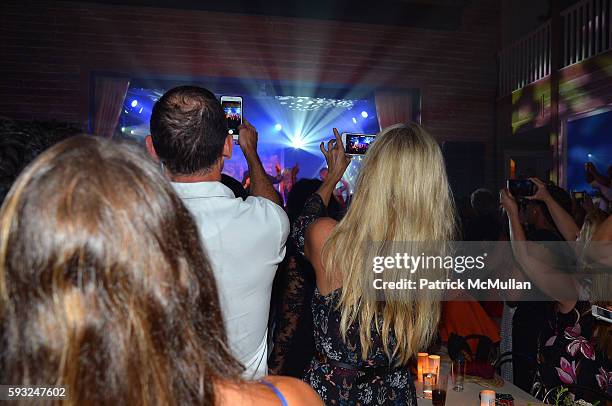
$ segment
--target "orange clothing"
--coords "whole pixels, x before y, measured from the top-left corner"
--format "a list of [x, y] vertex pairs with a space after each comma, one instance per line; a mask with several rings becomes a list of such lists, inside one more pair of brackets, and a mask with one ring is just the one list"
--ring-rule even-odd
[[[469, 335], [476, 334], [489, 337], [494, 344], [500, 342], [499, 328], [496, 323], [492, 320], [477, 301], [453, 301], [443, 303], [442, 314], [439, 330], [439, 332], [443, 342], [447, 342], [451, 332], [464, 337]], [[477, 340], [468, 340], [472, 353], [476, 353]]]

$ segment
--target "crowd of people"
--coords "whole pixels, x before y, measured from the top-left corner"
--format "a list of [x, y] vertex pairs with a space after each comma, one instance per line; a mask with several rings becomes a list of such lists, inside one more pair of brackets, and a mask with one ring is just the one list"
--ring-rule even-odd
[[[595, 204], [587, 195], [579, 202], [559, 186], [533, 178], [535, 195], [519, 198], [503, 188], [499, 194], [478, 188], [464, 207], [452, 197], [441, 150], [436, 140], [416, 123], [397, 124], [382, 130], [365, 155], [353, 195], [342, 178], [350, 162], [338, 133], [320, 149], [326, 166], [318, 179], [297, 179], [298, 166], [271, 177], [265, 172], [257, 151], [258, 132], [244, 119], [237, 140], [249, 167], [243, 183], [222, 173], [225, 160], [231, 159], [234, 145], [222, 107], [214, 94], [200, 87], [184, 86], [169, 90], [154, 105], [145, 149], [132, 143], [73, 133], [20, 144], [25, 134], [3, 130], [0, 148], [3, 200], [0, 217], [0, 378], [2, 384], [66, 386], [69, 404], [346, 405], [417, 405], [415, 360], [418, 352], [446, 347], [451, 356], [453, 339], [476, 335], [485, 339], [467, 352], [480, 353], [487, 342], [486, 361], [496, 368], [495, 357], [507, 349], [513, 356], [511, 369], [497, 371], [528, 392], [543, 394], [564, 384], [590, 388], [605, 398], [612, 393], [612, 325], [592, 317], [591, 304], [612, 309], [611, 304], [594, 291], [609, 284], [592, 277], [586, 290], [571, 273], [563, 283], [582, 293], [572, 300], [550, 288], [542, 276], [555, 266], [535, 255], [520, 242], [578, 242], [582, 250], [592, 242], [612, 241], [611, 197], [612, 167], [602, 175], [592, 163], [585, 166], [587, 181], [602, 194]], [[362, 242], [453, 241], [509, 241], [514, 256], [513, 271], [532, 280], [546, 301], [443, 302], [439, 292], [402, 290], [386, 301], [363, 292], [368, 276]], [[576, 273], [583, 271], [583, 262], [576, 263]], [[280, 194], [272, 183], [284, 184]]]

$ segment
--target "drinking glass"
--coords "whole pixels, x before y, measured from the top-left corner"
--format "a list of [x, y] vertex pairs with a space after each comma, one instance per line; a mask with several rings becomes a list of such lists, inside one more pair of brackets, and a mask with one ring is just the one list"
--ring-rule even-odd
[[447, 393], [448, 375], [444, 374], [438, 374], [437, 379], [433, 386], [432, 397], [432, 406], [445, 406], [446, 395]]
[[423, 374], [423, 390], [425, 398], [430, 398], [431, 396], [432, 391], [437, 380], [437, 374], [430, 372], [428, 372]]
[[463, 391], [464, 387], [465, 374], [466, 368], [466, 364], [464, 359], [460, 359], [452, 362], [451, 369], [451, 373], [453, 388], [453, 390], [458, 392]]

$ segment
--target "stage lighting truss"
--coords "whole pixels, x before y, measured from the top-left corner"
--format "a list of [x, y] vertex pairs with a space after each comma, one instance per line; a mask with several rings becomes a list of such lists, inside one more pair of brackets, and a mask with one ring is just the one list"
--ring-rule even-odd
[[290, 110], [299, 111], [312, 111], [321, 109], [336, 108], [341, 108], [349, 110], [352, 109], [356, 100], [344, 99], [338, 99], [322, 98], [299, 96], [275, 96], [275, 99], [279, 101], [279, 103]]

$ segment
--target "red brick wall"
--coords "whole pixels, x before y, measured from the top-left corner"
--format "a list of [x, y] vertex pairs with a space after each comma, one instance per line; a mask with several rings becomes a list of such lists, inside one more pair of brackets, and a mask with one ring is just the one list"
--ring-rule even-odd
[[496, 89], [496, 59], [499, 19], [498, 1], [493, 0], [472, 0], [465, 9], [460, 28], [455, 31], [438, 31], [418, 28], [217, 13], [200, 11], [56, 2], [15, 2], [1, 5], [0, 38], [0, 114], [21, 119], [50, 118], [83, 123], [88, 117], [91, 71], [108, 71], [131, 76], [154, 75], [222, 76], [297, 81], [323, 82], [391, 88], [420, 88], [422, 97], [422, 122], [439, 139], [483, 141], [488, 142], [493, 138]]

